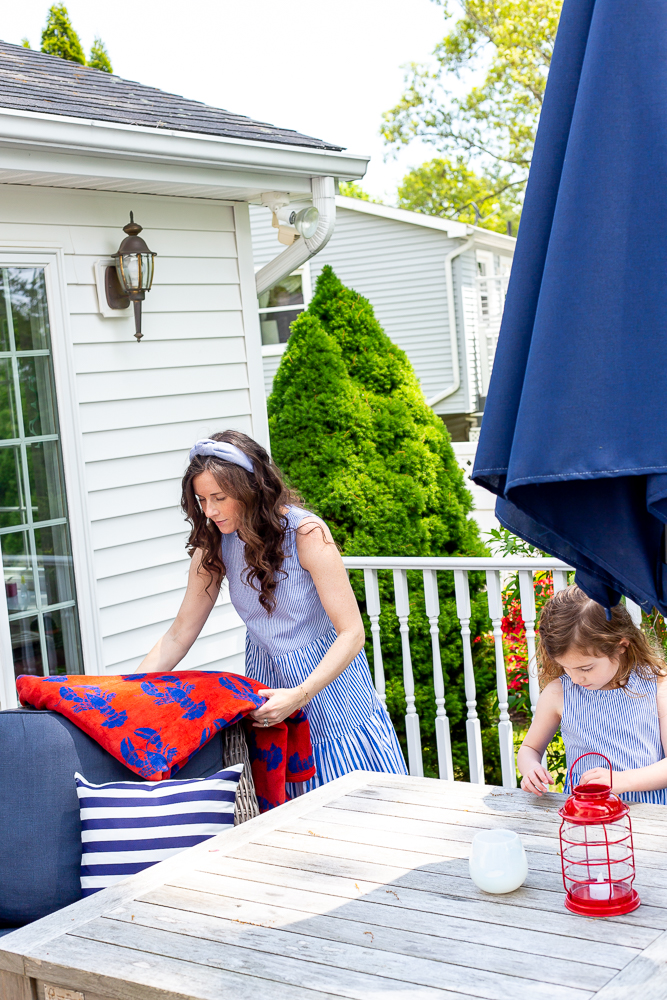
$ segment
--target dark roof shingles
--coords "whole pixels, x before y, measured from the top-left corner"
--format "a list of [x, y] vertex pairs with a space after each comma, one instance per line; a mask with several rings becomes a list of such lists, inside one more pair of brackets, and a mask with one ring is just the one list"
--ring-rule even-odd
[[288, 129], [283, 129], [129, 80], [20, 46], [0, 41], [0, 107], [148, 127], [299, 146], [336, 151], [342, 148]]

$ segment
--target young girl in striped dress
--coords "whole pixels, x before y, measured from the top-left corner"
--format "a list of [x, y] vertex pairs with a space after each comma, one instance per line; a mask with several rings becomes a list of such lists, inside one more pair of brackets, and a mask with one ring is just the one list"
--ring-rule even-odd
[[[532, 723], [519, 752], [517, 765], [523, 777], [521, 787], [540, 796], [555, 780], [540, 760], [560, 725], [566, 753], [568, 780], [564, 791], [569, 791], [569, 769], [581, 754], [598, 751], [610, 760], [613, 770], [612, 789], [627, 801], [667, 804], [667, 670], [662, 654], [634, 624], [622, 603], [613, 608], [608, 622], [603, 608], [574, 586], [556, 594], [543, 608], [539, 628], [538, 671], [542, 690]], [[609, 770], [599, 758], [597, 767], [593, 756], [581, 761], [573, 773], [573, 784], [609, 783]]]
[[223, 579], [228, 580], [230, 600], [246, 626], [246, 675], [265, 685], [266, 702], [252, 714], [255, 726], [273, 726], [302, 707], [309, 719], [317, 775], [308, 782], [287, 786], [291, 798], [353, 770], [408, 773], [391, 720], [374, 689], [364, 650], [364, 627], [340, 554], [324, 521], [300, 506], [298, 499], [285, 486], [275, 465], [262, 447], [242, 432], [226, 431], [195, 443], [183, 481], [182, 507], [193, 528], [188, 541], [191, 563], [187, 592], [176, 620], [138, 668], [143, 672], [172, 670], [187, 653], [202, 629], [216, 601]]

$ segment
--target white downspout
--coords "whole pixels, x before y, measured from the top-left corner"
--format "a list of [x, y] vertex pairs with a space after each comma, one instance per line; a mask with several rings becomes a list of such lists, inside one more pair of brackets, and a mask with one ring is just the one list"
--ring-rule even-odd
[[326, 245], [334, 231], [336, 214], [335, 203], [335, 183], [333, 177], [312, 177], [311, 182], [313, 206], [319, 210], [319, 222], [314, 236], [308, 239], [299, 238], [275, 258], [256, 273], [256, 284], [257, 294], [260, 295], [314, 256]]
[[474, 235], [463, 244], [449, 253], [444, 260], [448, 314], [448, 320], [450, 336], [453, 382], [448, 386], [426, 401], [428, 406], [432, 407], [459, 390], [461, 383], [454, 293], [452, 264], [454, 259], [472, 247], [475, 242]]

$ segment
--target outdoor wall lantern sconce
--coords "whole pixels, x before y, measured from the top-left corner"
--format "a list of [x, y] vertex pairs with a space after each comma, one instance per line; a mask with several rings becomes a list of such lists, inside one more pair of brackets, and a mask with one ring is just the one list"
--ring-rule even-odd
[[146, 243], [139, 235], [142, 230], [141, 226], [134, 222], [133, 213], [130, 211], [130, 222], [122, 229], [127, 235], [116, 253], [111, 256], [115, 259], [115, 266], [107, 267], [105, 275], [105, 287], [107, 302], [111, 309], [123, 309], [128, 307], [131, 300], [134, 305], [135, 327], [135, 336], [138, 342], [142, 339], [141, 324], [141, 304], [152, 285], [154, 269], [154, 258], [157, 254], [149, 249]]

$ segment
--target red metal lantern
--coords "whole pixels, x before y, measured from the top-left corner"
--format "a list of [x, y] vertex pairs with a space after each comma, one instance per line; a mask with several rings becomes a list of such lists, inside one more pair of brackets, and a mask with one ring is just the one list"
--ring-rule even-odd
[[[566, 893], [565, 906], [573, 912], [593, 917], [614, 916], [630, 912], [640, 906], [640, 899], [633, 887], [635, 867], [631, 825], [628, 806], [612, 791], [612, 769], [610, 761], [601, 754], [582, 754], [570, 768], [570, 786], [573, 792], [559, 811], [561, 817], [560, 842], [563, 880]], [[609, 786], [593, 783], [572, 787], [572, 772], [578, 761], [589, 755], [602, 756], [609, 766], [610, 778]]]

